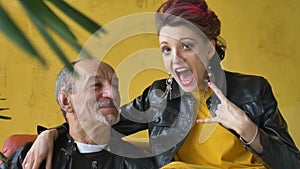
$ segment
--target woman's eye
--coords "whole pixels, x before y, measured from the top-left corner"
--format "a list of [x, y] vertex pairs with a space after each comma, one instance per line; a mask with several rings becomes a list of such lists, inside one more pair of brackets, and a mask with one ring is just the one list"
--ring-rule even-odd
[[164, 48], [161, 48], [161, 53], [166, 54], [170, 53], [170, 48], [166, 47], [162, 47]]
[[183, 45], [183, 49], [191, 49], [192, 47], [192, 45], [190, 44], [184, 44], [183, 42], [182, 47]]

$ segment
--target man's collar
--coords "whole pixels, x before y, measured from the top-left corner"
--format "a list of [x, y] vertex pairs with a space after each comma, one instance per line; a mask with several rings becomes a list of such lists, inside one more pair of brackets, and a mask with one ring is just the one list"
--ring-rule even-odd
[[75, 142], [80, 153], [90, 153], [99, 152], [103, 150], [107, 144], [101, 145], [95, 145], [83, 143], [75, 141], [73, 142]]

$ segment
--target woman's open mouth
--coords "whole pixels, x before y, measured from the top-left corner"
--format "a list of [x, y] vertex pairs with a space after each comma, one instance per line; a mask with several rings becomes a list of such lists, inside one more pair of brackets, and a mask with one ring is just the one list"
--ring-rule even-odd
[[175, 72], [180, 82], [183, 86], [187, 86], [191, 84], [192, 83], [194, 79], [194, 75], [191, 69], [187, 67], [178, 67], [180, 68], [176, 68], [174, 72]]

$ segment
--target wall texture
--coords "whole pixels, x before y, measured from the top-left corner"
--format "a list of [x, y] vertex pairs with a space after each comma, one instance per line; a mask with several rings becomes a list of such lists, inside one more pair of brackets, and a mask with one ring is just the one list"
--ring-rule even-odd
[[[220, 1], [214, 0], [208, 0], [209, 5], [219, 16], [222, 21], [222, 35], [227, 43], [228, 49], [222, 66], [227, 70], [259, 75], [266, 77], [272, 85], [275, 95], [279, 102], [279, 107], [289, 126], [289, 130], [295, 140], [296, 144], [300, 145], [299, 125], [296, 120], [300, 117], [296, 114], [300, 109], [300, 81], [298, 77], [300, 72], [298, 68], [300, 61], [298, 46], [300, 39], [300, 21], [295, 19], [300, 13], [298, 8], [300, 1], [294, 0], [282, 1], [278, 0], [268, 0], [264, 1], [258, 0], [249, 1], [233, 0]], [[0, 147], [7, 136], [16, 133], [35, 133], [36, 124], [52, 127], [64, 122], [59, 109], [55, 102], [54, 87], [54, 82], [57, 74], [62, 65], [27, 18], [16, 0], [6, 1], [2, 0], [1, 4], [13, 17], [30, 39], [34, 40], [34, 44], [45, 57], [48, 63], [48, 67], [42, 67], [32, 58], [20, 50], [2, 34], [0, 34], [0, 97], [8, 99], [0, 102], [0, 107], [9, 107], [9, 111], [1, 111], [0, 114], [13, 117], [11, 121], [0, 120]], [[138, 94], [155, 79], [166, 77], [159, 54], [154, 48], [158, 47], [156, 36], [154, 32], [141, 35], [137, 34], [120, 40], [105, 54], [105, 60], [120, 71], [120, 84], [126, 87], [121, 89], [124, 104]], [[141, 12], [153, 12], [164, 0], [119, 0], [115, 1], [103, 0], [99, 1], [87, 0], [74, 1], [68, 0], [66, 1], [101, 25], [107, 25], [120, 21], [120, 17]], [[85, 44], [91, 36], [59, 12], [56, 13], [66, 19], [81, 44]], [[78, 54], [58, 37], [57, 40], [70, 59], [74, 60], [78, 58]], [[121, 24], [120, 28], [130, 28], [130, 22]], [[102, 35], [103, 39], [107, 36], [113, 36], [114, 32], [108, 30], [108, 35]], [[130, 84], [124, 75], [130, 74]], [[135, 67], [139, 67], [139, 73], [133, 72]], [[147, 66], [148, 70], [143, 70], [142, 66]], [[130, 59], [134, 62], [124, 63]], [[157, 67], [150, 67], [157, 64]]]

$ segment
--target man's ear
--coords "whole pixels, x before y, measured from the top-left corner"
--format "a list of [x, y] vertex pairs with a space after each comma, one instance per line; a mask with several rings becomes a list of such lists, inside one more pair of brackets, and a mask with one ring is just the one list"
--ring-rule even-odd
[[69, 113], [73, 112], [73, 109], [70, 95], [67, 93], [63, 91], [60, 91], [58, 94], [58, 101], [61, 108], [63, 110], [67, 113]]
[[208, 58], [209, 60], [212, 59], [212, 58], [214, 55], [216, 51], [215, 47], [216, 43], [216, 41], [215, 40], [211, 40], [208, 44]]

